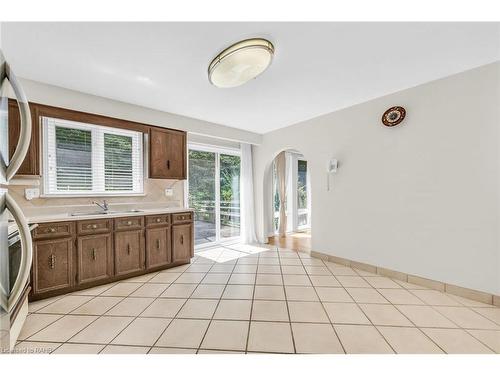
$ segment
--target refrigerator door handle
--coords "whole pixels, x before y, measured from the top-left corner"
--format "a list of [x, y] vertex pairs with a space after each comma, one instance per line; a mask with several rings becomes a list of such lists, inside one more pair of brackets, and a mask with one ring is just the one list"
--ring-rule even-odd
[[31, 139], [32, 126], [31, 117], [28, 101], [24, 92], [9, 64], [5, 62], [5, 69], [6, 77], [9, 81], [14, 91], [20, 112], [20, 124], [19, 139], [14, 154], [13, 154], [6, 172], [6, 177], [7, 181], [11, 180], [19, 169], [27, 154]]
[[21, 256], [19, 272], [8, 299], [7, 307], [6, 311], [11, 311], [16, 304], [24, 289], [28, 280], [31, 268], [32, 260], [32, 242], [30, 229], [22, 211], [13, 198], [6, 192], [5, 198], [6, 207], [10, 212], [14, 218], [18, 226], [21, 243]]

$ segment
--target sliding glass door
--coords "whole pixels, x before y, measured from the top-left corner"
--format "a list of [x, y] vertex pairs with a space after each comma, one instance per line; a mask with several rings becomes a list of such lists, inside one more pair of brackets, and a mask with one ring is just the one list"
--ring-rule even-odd
[[189, 207], [195, 209], [195, 246], [202, 247], [228, 240], [237, 240], [240, 235], [240, 157], [238, 150], [219, 149], [214, 147], [198, 145], [189, 145], [189, 178], [188, 201]]

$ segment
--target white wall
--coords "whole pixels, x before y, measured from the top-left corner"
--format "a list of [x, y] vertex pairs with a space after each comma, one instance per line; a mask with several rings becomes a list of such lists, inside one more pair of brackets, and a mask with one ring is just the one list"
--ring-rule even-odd
[[[254, 156], [257, 226], [259, 238], [263, 241], [266, 223], [264, 205], [269, 203], [270, 191], [264, 184], [264, 177], [274, 156], [284, 149], [296, 149], [304, 154], [311, 172], [312, 204], [312, 248], [317, 251], [479, 290], [500, 294], [499, 215], [499, 175], [500, 66], [499, 62], [403, 91], [266, 134], [261, 145], [255, 148]], [[388, 128], [381, 125], [380, 116], [390, 106], [401, 105], [407, 108], [407, 118], [400, 127]], [[326, 163], [332, 157], [339, 159], [339, 169], [330, 192], [326, 190]]]
[[184, 116], [156, 110], [140, 106], [92, 95], [43, 83], [21, 78], [21, 82], [29, 100], [38, 103], [87, 112], [169, 128], [184, 130], [190, 133], [208, 136], [221, 139], [254, 144], [260, 144], [262, 136], [259, 134]]

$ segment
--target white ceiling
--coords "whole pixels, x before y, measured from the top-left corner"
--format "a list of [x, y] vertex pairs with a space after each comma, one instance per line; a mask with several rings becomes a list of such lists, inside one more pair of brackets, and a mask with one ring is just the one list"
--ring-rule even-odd
[[[264, 133], [374, 98], [498, 60], [500, 60], [500, 23], [283, 23], [2, 23], [2, 42], [5, 54], [19, 76], [92, 94], [260, 133]], [[273, 42], [277, 51], [272, 66], [260, 77], [238, 88], [220, 90], [210, 85], [207, 78], [207, 67], [213, 57], [230, 44], [249, 37], [264, 37]]]

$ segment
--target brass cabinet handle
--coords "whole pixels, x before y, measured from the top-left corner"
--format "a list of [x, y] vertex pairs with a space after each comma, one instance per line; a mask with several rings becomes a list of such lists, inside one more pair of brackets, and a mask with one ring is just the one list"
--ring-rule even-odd
[[161, 218], [157, 218], [156, 221], [158, 223], [162, 222], [161, 221]]
[[94, 247], [92, 250], [92, 259], [95, 260], [96, 260], [96, 250]]
[[55, 268], [56, 256], [53, 254], [52, 253], [49, 257], [49, 265], [50, 269], [54, 269]]
[[183, 244], [184, 242], [184, 237], [182, 234], [180, 238], [180, 243]]
[[92, 229], [97, 229], [97, 224], [93, 224], [92, 227]]
[[157, 249], [160, 250], [160, 243], [161, 243], [160, 239], [157, 239]]
[[127, 253], [129, 256], [131, 252], [130, 245], [131, 244], [127, 244]]

